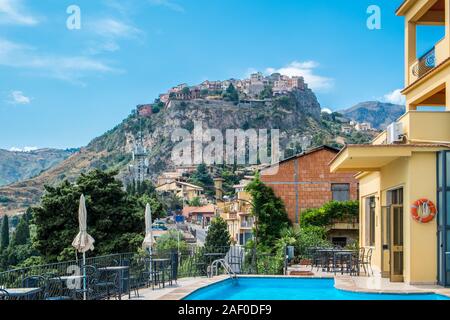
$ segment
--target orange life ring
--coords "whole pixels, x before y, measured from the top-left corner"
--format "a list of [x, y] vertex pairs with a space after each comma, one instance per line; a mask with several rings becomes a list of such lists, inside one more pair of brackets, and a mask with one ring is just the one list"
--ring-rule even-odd
[[[431, 201], [427, 199], [421, 199], [414, 202], [414, 203], [411, 208], [411, 213], [414, 219], [415, 220], [421, 223], [428, 223], [432, 221], [436, 215], [437, 214], [437, 210], [435, 204]], [[420, 211], [429, 213], [425, 216], [420, 215]], [[418, 209], [421, 208], [421, 210]]]

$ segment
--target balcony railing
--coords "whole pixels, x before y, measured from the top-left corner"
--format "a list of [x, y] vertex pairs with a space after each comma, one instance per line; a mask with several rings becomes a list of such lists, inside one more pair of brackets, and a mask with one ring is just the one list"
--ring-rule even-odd
[[435, 48], [434, 46], [431, 50], [426, 53], [421, 57], [418, 60], [412, 67], [412, 73], [415, 79], [418, 79], [425, 75], [425, 74], [431, 70], [436, 67], [436, 59]]
[[254, 226], [253, 222], [249, 221], [245, 221], [241, 222], [241, 228], [253, 228], [253, 224]]

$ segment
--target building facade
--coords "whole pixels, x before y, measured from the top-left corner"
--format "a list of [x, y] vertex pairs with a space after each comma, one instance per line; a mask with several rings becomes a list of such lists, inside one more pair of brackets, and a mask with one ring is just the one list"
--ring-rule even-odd
[[[350, 145], [345, 147], [331, 163], [331, 172], [359, 171], [357, 177], [360, 182], [360, 246], [373, 251], [372, 267], [391, 282], [403, 282], [415, 284], [433, 284], [450, 285], [450, 25], [450, 0], [406, 0], [397, 11], [397, 15], [405, 17], [405, 88], [402, 92], [406, 97], [406, 113], [391, 125], [369, 145]], [[440, 26], [445, 29], [445, 36], [424, 55], [418, 55], [417, 45], [420, 40], [417, 31], [418, 26]]]
[[236, 199], [228, 201], [218, 201], [217, 206], [219, 214], [227, 223], [229, 233], [234, 244], [242, 246], [246, 244], [248, 241], [253, 239], [254, 218], [251, 213], [252, 206], [251, 203], [251, 195], [245, 191], [245, 187], [252, 179], [242, 179], [239, 185], [234, 186], [236, 191]]
[[328, 146], [322, 146], [285, 160], [279, 163], [277, 172], [273, 174], [272, 167], [261, 171], [261, 180], [273, 189], [276, 195], [282, 199], [286, 207], [290, 221], [295, 224], [299, 224], [302, 211], [312, 208], [318, 208], [333, 200], [339, 201], [352, 200], [357, 200], [358, 186], [357, 180], [353, 177], [356, 172], [334, 173], [330, 173], [329, 162], [335, 157], [339, 150]]

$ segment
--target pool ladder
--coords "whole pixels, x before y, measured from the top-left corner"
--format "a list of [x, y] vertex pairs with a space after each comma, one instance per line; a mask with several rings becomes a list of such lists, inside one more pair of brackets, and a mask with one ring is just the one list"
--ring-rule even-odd
[[219, 259], [212, 262], [209, 268], [209, 272], [208, 273], [209, 277], [218, 276], [219, 266], [222, 266], [227, 274], [229, 275], [231, 279], [236, 279], [237, 277], [237, 275], [232, 269], [225, 259]]

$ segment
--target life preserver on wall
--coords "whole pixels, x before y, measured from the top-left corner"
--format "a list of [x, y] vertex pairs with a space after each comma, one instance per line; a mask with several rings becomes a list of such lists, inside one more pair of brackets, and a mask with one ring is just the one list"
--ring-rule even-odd
[[421, 223], [428, 223], [432, 221], [436, 215], [437, 214], [437, 210], [435, 204], [431, 201], [427, 199], [422, 199], [415, 201], [411, 208], [411, 212], [413, 219]]

